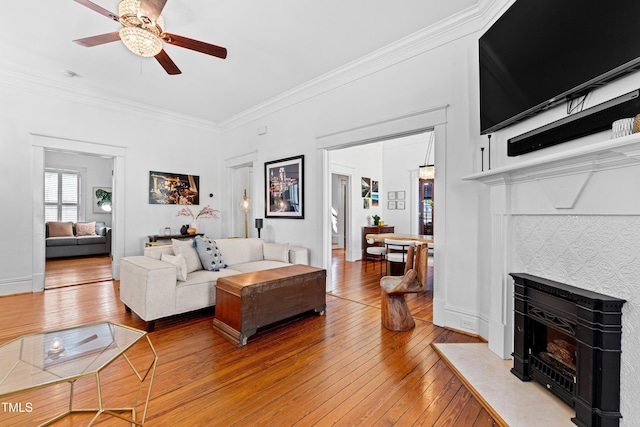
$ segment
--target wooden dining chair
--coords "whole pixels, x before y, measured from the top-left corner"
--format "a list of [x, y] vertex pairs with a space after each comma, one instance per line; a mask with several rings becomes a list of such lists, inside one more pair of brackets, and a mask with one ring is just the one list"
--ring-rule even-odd
[[[390, 330], [397, 331], [407, 331], [415, 328], [415, 322], [406, 302], [405, 294], [410, 293], [416, 293], [424, 291], [427, 285], [427, 273], [428, 251], [427, 245], [421, 245], [417, 246], [410, 246], [407, 252], [405, 268], [405, 274], [402, 276], [385, 276], [380, 279], [381, 293], [381, 318], [383, 326]], [[415, 253], [415, 263], [414, 260], [414, 251]]]
[[365, 273], [367, 270], [367, 262], [370, 257], [376, 258], [380, 265], [380, 276], [382, 276], [382, 265], [386, 258], [387, 249], [386, 246], [374, 246], [375, 240], [370, 238], [366, 239], [366, 240], [369, 245], [366, 249], [365, 260]]
[[408, 240], [403, 240], [385, 239], [384, 242], [386, 249], [386, 259], [387, 275], [389, 275], [391, 271], [390, 266], [391, 263], [401, 263], [403, 267], [402, 266], [402, 271], [406, 271], [406, 265], [409, 258], [408, 253], [408, 248], [412, 247], [419, 243], [414, 241]]

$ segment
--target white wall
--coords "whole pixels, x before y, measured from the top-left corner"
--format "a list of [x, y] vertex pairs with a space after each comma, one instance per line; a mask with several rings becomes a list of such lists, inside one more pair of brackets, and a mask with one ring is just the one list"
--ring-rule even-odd
[[[437, 169], [442, 175], [441, 184], [447, 194], [446, 203], [437, 211], [447, 218], [446, 230], [447, 244], [438, 246], [443, 252], [438, 269], [442, 286], [434, 304], [439, 306], [436, 323], [459, 328], [461, 317], [469, 317], [477, 324], [483, 308], [478, 299], [479, 288], [477, 231], [478, 227], [478, 185], [459, 179], [474, 171], [475, 158], [472, 154], [480, 139], [477, 100], [477, 35], [461, 36], [457, 34], [453, 41], [443, 44], [426, 41], [419, 53], [367, 74], [359, 76], [289, 105], [268, 106], [254, 116], [223, 126], [223, 159], [231, 159], [255, 151], [258, 165], [271, 160], [304, 154], [306, 170], [305, 203], [305, 220], [271, 220], [275, 240], [303, 245], [311, 248], [311, 264], [321, 266], [327, 261], [323, 258], [323, 212], [327, 207], [323, 206], [323, 153], [318, 148], [318, 138], [375, 123], [448, 104], [446, 111], [446, 131], [435, 150]], [[366, 214], [354, 212], [354, 223], [364, 224], [373, 209]], [[256, 129], [267, 125], [269, 133], [258, 137]], [[424, 151], [415, 161], [416, 167], [424, 161]], [[385, 179], [381, 179], [383, 195], [388, 189]], [[262, 185], [263, 177], [255, 177], [256, 186]], [[445, 250], [456, 255], [448, 258], [443, 255]], [[358, 173], [353, 187], [360, 186]]]
[[[7, 102], [0, 103], [0, 173], [4, 182], [16, 183], [13, 192], [0, 211], [0, 257], [3, 261], [0, 271], [0, 295], [31, 291], [34, 273], [33, 254], [44, 251], [33, 246], [34, 227], [33, 218], [43, 214], [33, 211], [33, 192], [36, 187], [33, 181], [31, 167], [34, 153], [31, 134], [47, 135], [100, 145], [124, 147], [126, 152], [124, 174], [125, 185], [124, 212], [124, 229], [119, 231], [124, 243], [124, 255], [141, 255], [146, 235], [159, 233], [166, 226], [177, 228], [184, 221], [176, 216], [177, 206], [148, 205], [148, 175], [150, 170], [195, 174], [200, 176], [201, 193], [217, 193], [220, 185], [219, 161], [213, 154], [218, 143], [218, 133], [211, 126], [155, 112], [151, 113], [143, 108], [122, 111], [107, 102], [104, 107], [98, 106], [97, 100], [89, 100], [45, 87], [34, 90], [22, 82], [3, 77], [0, 87], [0, 98]], [[208, 229], [214, 237], [219, 235], [219, 220], [206, 220]], [[216, 208], [217, 199], [200, 199]]]
[[[381, 205], [383, 209], [383, 218], [386, 224], [394, 225], [397, 233], [409, 234], [418, 229], [417, 223], [418, 205], [417, 183], [419, 166], [425, 164], [425, 159], [428, 150], [430, 133], [419, 134], [384, 142], [383, 157], [383, 171], [385, 190], [381, 195]], [[405, 209], [388, 210], [388, 191], [405, 191]], [[433, 162], [434, 151], [432, 148], [431, 159], [426, 160]]]

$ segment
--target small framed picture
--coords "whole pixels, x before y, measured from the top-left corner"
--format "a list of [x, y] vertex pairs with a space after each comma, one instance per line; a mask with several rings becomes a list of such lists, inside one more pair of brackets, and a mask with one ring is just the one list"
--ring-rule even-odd
[[396, 201], [388, 201], [388, 209], [391, 210], [395, 210], [396, 208]]
[[397, 199], [400, 200], [405, 200], [405, 191], [397, 191]]
[[399, 210], [404, 210], [405, 208], [405, 202], [403, 201], [397, 201], [396, 204], [396, 208]]
[[388, 200], [396, 200], [396, 192], [394, 191], [389, 191], [388, 194]]
[[367, 198], [371, 197], [371, 178], [363, 177], [361, 179], [361, 186], [362, 196], [363, 198]]

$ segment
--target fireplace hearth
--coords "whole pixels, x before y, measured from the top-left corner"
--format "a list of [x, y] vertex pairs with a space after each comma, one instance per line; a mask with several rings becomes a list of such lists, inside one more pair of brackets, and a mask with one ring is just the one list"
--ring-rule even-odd
[[514, 280], [514, 365], [511, 372], [523, 381], [536, 380], [575, 410], [576, 416], [571, 420], [577, 425], [583, 427], [600, 427], [619, 426], [620, 406], [621, 312], [624, 300], [604, 295], [524, 273], [510, 273]]

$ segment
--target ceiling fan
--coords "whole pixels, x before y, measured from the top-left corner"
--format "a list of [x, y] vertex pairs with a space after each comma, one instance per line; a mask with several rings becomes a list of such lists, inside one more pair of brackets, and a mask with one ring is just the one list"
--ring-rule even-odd
[[224, 59], [227, 55], [226, 48], [210, 44], [170, 33], [164, 32], [164, 20], [161, 14], [167, 0], [121, 0], [119, 6], [117, 15], [88, 0], [73, 0], [121, 24], [122, 28], [118, 31], [75, 40], [73, 42], [86, 47], [90, 47], [121, 40], [130, 51], [137, 55], [145, 57], [154, 57], [169, 75], [181, 74], [180, 70], [164, 50], [162, 42], [196, 51]]

